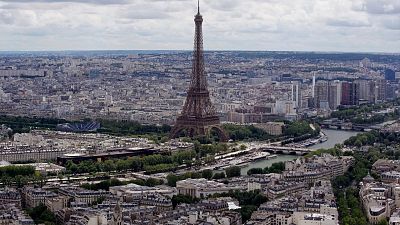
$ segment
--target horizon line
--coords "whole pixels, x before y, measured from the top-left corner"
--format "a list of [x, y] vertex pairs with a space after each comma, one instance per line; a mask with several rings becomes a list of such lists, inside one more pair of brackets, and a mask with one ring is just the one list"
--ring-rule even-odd
[[[66, 49], [64, 50], [0, 50], [0, 53], [27, 53], [31, 52], [33, 53], [50, 52], [48, 53], [55, 52], [53, 53], [62, 52], [99, 52], [128, 51], [141, 51], [164, 52], [191, 52], [194, 50], [180, 49], [123, 49], [125, 50], [119, 49], [103, 49], [89, 50], [91, 49], [71, 50]], [[206, 52], [273, 52], [282, 53], [286, 52], [301, 53], [319, 53], [342, 54], [347, 53], [378, 54], [383, 54], [400, 55], [400, 52], [395, 52], [373, 51], [335, 51], [313, 50], [215, 50], [211, 49], [209, 50], [203, 50]]]

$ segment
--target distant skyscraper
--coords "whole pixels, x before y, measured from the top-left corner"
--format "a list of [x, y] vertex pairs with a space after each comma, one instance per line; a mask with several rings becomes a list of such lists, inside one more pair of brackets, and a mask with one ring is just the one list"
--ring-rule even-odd
[[356, 83], [359, 87], [359, 100], [362, 102], [369, 103], [373, 103], [374, 101], [374, 96], [375, 90], [374, 92], [375, 87], [374, 83], [372, 80], [358, 79], [360, 80], [355, 80], [354, 83]]
[[301, 104], [301, 93], [299, 89], [299, 84], [297, 84], [296, 87], [296, 108], [299, 108]]
[[386, 100], [386, 89], [387, 81], [385, 79], [375, 80], [375, 94], [374, 92], [375, 98], [375, 102], [382, 102]]
[[342, 88], [341, 83], [340, 81], [336, 80], [334, 81], [330, 81], [329, 86], [329, 94], [328, 98], [329, 106], [331, 110], [335, 110], [341, 103]]
[[301, 94], [299, 90], [299, 84], [296, 82], [292, 82], [291, 99], [291, 100], [295, 102], [295, 106], [297, 109], [300, 105], [301, 98]]
[[358, 87], [357, 83], [351, 82], [342, 82], [342, 91], [341, 104], [344, 105], [358, 105], [359, 95], [359, 85]]
[[390, 83], [386, 85], [386, 100], [392, 100], [396, 98], [397, 97], [396, 95], [396, 91], [398, 87], [397, 84]]
[[329, 88], [329, 84], [328, 81], [323, 80], [319, 80], [315, 85], [315, 94], [314, 98], [315, 102], [315, 106], [316, 108], [329, 109], [329, 105], [328, 101], [329, 91], [328, 93]]
[[312, 96], [314, 99], [315, 95], [315, 87], [316, 81], [315, 72], [313, 73], [312, 84]]
[[390, 69], [386, 69], [384, 73], [385, 77], [386, 80], [390, 81], [394, 81], [396, 78], [395, 73], [396, 72]]
[[207, 83], [205, 71], [204, 60], [203, 43], [202, 26], [203, 18], [200, 13], [200, 8], [198, 5], [198, 12], [195, 18], [195, 31], [194, 46], [193, 59], [191, 83], [187, 94], [187, 98], [181, 115], [178, 117], [175, 125], [170, 135], [171, 139], [179, 136], [181, 132], [191, 137], [198, 136], [208, 136], [213, 129], [222, 141], [227, 141], [228, 138], [220, 125], [220, 121], [215, 109], [210, 99], [209, 92], [207, 88]]

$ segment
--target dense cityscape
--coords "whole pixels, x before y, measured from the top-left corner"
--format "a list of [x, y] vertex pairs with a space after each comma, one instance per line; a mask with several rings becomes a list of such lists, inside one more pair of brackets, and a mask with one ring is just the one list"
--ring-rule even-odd
[[69, 225], [243, 225], [358, 225], [377, 224], [400, 225], [400, 54], [278, 51], [206, 51], [203, 46], [203, 17], [198, 3], [195, 18], [194, 51], [32, 51], [0, 51], [0, 225], [60, 224]]
[[[4, 54], [0, 62], [0, 80], [1, 78], [0, 101], [5, 107], [1, 107], [1, 113], [6, 115], [60, 118], [72, 121], [86, 119], [113, 118], [121, 120], [129, 120], [153, 124], [173, 124], [182, 107], [190, 79], [191, 67], [191, 52], [159, 52], [147, 53], [123, 52], [86, 52], [48, 53]], [[398, 71], [400, 62], [398, 55], [344, 54], [265, 52], [205, 52], [207, 77], [212, 100], [222, 120], [235, 123], [262, 123], [275, 119], [295, 120], [309, 116], [326, 115], [340, 105], [349, 106], [371, 103], [379, 103], [396, 98], [399, 84], [396, 80], [400, 75]]]

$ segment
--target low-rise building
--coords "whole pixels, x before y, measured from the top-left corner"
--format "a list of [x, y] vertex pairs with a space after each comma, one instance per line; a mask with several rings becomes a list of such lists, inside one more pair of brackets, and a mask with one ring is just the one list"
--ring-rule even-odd
[[87, 203], [89, 205], [96, 201], [100, 198], [104, 198], [108, 196], [109, 192], [102, 190], [95, 191], [93, 190], [88, 190], [78, 187], [64, 187], [59, 189], [59, 194], [63, 196], [70, 197], [71, 201]]
[[400, 172], [394, 171], [387, 171], [389, 172], [384, 172], [381, 174], [381, 178], [382, 182], [389, 183], [399, 183], [400, 181]]
[[216, 212], [201, 212], [196, 211], [189, 214], [188, 216], [182, 217], [176, 220], [165, 223], [168, 225], [201, 225], [205, 224], [210, 225], [241, 225], [242, 223], [242, 218], [240, 214], [240, 213], [232, 211]]
[[394, 160], [382, 159], [378, 159], [372, 166], [372, 171], [373, 171], [379, 174], [382, 173], [391, 171], [395, 171], [400, 172], [400, 160]]
[[54, 198], [48, 198], [45, 200], [45, 204], [48, 210], [49, 209], [53, 213], [59, 210], [63, 209], [67, 207], [69, 202], [69, 198], [65, 196], [58, 196]]
[[120, 197], [125, 201], [128, 202], [135, 202], [139, 204], [143, 196], [150, 195], [158, 195], [167, 196], [172, 198], [172, 196], [177, 194], [176, 188], [172, 188], [167, 186], [162, 186], [152, 187], [142, 186], [135, 184], [126, 184], [128, 185], [110, 187], [109, 191], [113, 195]]
[[71, 215], [69, 221], [66, 223], [64, 224], [69, 225], [106, 225], [108, 224], [107, 219], [105, 215], [101, 213], [91, 212], [92, 213], [81, 214], [77, 214]]
[[242, 190], [242, 187], [232, 186], [228, 186], [222, 183], [221, 183], [214, 181], [210, 181], [206, 179], [202, 178], [203, 179], [188, 179], [176, 182], [176, 187], [178, 191], [178, 194], [185, 195], [187, 195], [198, 198], [202, 198], [218, 193], [223, 193], [231, 191], [240, 190]]
[[173, 209], [173, 207], [171, 199], [165, 197], [165, 196], [158, 194], [146, 194], [148, 195], [144, 195], [140, 201], [140, 205], [145, 206], [155, 206], [157, 211], [157, 212], [164, 211], [168, 211]]
[[22, 191], [25, 202], [26, 207], [36, 207], [40, 205], [41, 204], [45, 205], [45, 203], [46, 199], [50, 198], [54, 198], [58, 196], [56, 193], [39, 188], [25, 187]]
[[0, 224], [3, 225], [33, 225], [35, 224], [33, 220], [17, 206], [13, 204], [0, 204]]
[[351, 157], [342, 156], [344, 157], [335, 157], [326, 153], [321, 156], [316, 156], [309, 158], [299, 158], [294, 161], [289, 161], [285, 162], [285, 170], [282, 175], [285, 181], [296, 182], [305, 182], [309, 184], [313, 184], [316, 180], [326, 179], [328, 180], [339, 175], [343, 175], [354, 162], [354, 158], [350, 156]]
[[268, 184], [265, 192], [263, 193], [270, 199], [274, 199], [289, 195], [296, 195], [300, 194], [305, 191], [308, 187], [307, 183], [301, 182], [290, 182], [278, 180], [275, 180]]
[[390, 217], [391, 213], [395, 211], [396, 207], [396, 203], [394, 199], [391, 198], [391, 190], [390, 186], [384, 185], [380, 183], [367, 183], [361, 185], [360, 192], [360, 197], [369, 222], [372, 224], [376, 224], [383, 220], [385, 220]]
[[398, 210], [394, 212], [391, 216], [389, 220], [389, 224], [392, 225], [400, 225], [400, 211]]
[[327, 225], [337, 225], [339, 221], [335, 217], [328, 214], [310, 213], [299, 212], [295, 212], [293, 215], [293, 224], [300, 225], [322, 225], [320, 224]]
[[12, 204], [16, 206], [17, 207], [21, 208], [22, 204], [22, 199], [20, 194], [16, 189], [12, 188], [7, 188], [3, 189], [0, 189], [0, 205]]
[[13, 147], [6, 149], [7, 148], [0, 149], [0, 160], [2, 160], [10, 162], [15, 162], [38, 161], [42, 161], [53, 160], [58, 159], [56, 158], [63, 155], [68, 152], [66, 151], [68, 150], [58, 149], [47, 149], [39, 147], [19, 146], [17, 147], [13, 146]]
[[338, 224], [338, 213], [334, 196], [330, 181], [328, 180], [319, 180], [314, 183], [310, 190], [305, 190], [300, 193], [287, 194], [286, 197], [280, 197], [262, 204], [252, 215], [250, 220], [245, 225], [303, 225], [314, 224], [318, 225], [323, 224], [335, 225]]

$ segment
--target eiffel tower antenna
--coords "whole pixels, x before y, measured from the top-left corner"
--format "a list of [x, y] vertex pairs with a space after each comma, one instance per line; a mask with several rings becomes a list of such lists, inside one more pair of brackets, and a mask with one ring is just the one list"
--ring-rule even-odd
[[192, 67], [191, 81], [189, 89], [188, 89], [186, 101], [180, 116], [178, 117], [175, 125], [171, 132], [170, 137], [173, 138], [179, 137], [182, 132], [191, 137], [200, 136], [209, 136], [212, 130], [216, 131], [221, 141], [226, 141], [228, 140], [227, 136], [221, 126], [219, 118], [209, 96], [209, 92], [207, 87], [207, 83], [204, 59], [203, 40], [202, 28], [203, 18], [200, 14], [200, 5], [198, 0], [198, 13], [195, 17], [195, 28], [194, 45]]

